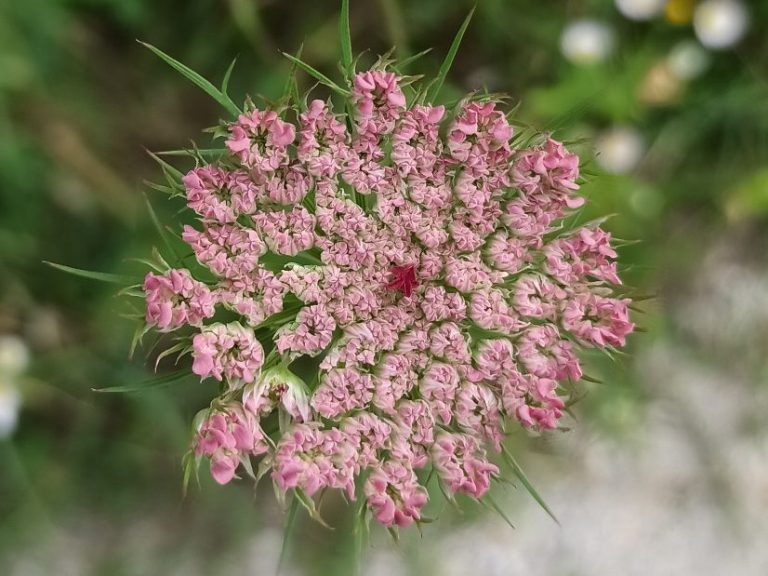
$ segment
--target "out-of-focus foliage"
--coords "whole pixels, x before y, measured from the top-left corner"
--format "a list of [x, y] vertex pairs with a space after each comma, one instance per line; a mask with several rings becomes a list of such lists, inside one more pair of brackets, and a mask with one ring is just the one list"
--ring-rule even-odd
[[[303, 47], [303, 58], [327, 74], [336, 74], [338, 7], [335, 1], [199, 0], [156, 2], [149, 0], [0, 0], [0, 333], [20, 335], [32, 354], [30, 369], [13, 381], [23, 398], [18, 430], [0, 445], [0, 572], [19, 564], [19, 553], [33, 559], [37, 542], [57, 541], [73, 558], [37, 559], [35, 566], [68, 562], [68, 572], [82, 574], [151, 574], [194, 566], [192, 573], [220, 573], [245, 537], [258, 527], [279, 525], [270, 491], [261, 489], [253, 505], [245, 489], [203, 487], [182, 500], [180, 459], [190, 438], [187, 423], [210, 395], [209, 384], [189, 381], [149, 392], [119, 396], [94, 393], [91, 389], [136, 382], [151, 376], [152, 351], [140, 350], [133, 362], [126, 358], [134, 325], [119, 314], [132, 312], [111, 286], [65, 275], [42, 264], [44, 260], [120, 274], [139, 269], [129, 258], [147, 253], [159, 240], [145, 209], [143, 179], [156, 179], [160, 171], [144, 151], [177, 148], [190, 140], [205, 141], [201, 130], [218, 122], [217, 105], [134, 41], [149, 41], [218, 83], [232, 58], [239, 57], [229, 88], [234, 98], [279, 96], [289, 65], [279, 54]], [[768, 3], [752, 2], [748, 35], [732, 50], [707, 53], [708, 66], [696, 77], [683, 80], [670, 74], [669, 57], [681, 42], [695, 42], [690, 5], [674, 0], [663, 15], [647, 22], [628, 21], [606, 0], [559, 3], [518, 0], [481, 0], [445, 87], [448, 96], [473, 88], [507, 92], [521, 103], [517, 119], [571, 141], [587, 158], [608, 127], [627, 126], [640, 136], [642, 150], [636, 168], [621, 174], [605, 174], [597, 161], [585, 166], [595, 212], [617, 214], [607, 225], [618, 237], [642, 241], [622, 249], [626, 281], [651, 294], [674, 291], [690, 277], [711, 237], [732, 226], [762, 226], [768, 209]], [[356, 0], [351, 2], [353, 45], [368, 61], [394, 44], [402, 57], [434, 46], [435, 50], [413, 65], [414, 72], [435, 72], [471, 2]], [[618, 432], [635, 423], [647, 392], [634, 385], [624, 358], [614, 362], [596, 356], [589, 372], [607, 383], [594, 386], [576, 413]], [[333, 534], [300, 522], [294, 531], [294, 557], [329, 573], [346, 573], [352, 560], [349, 529], [340, 516]], [[571, 64], [560, 52], [560, 37], [567, 23], [586, 18], [600, 20], [614, 31], [614, 49], [604, 60], [585, 65]], [[648, 300], [635, 318], [650, 333], [635, 337], [635, 348], [665, 332], [668, 322], [657, 300]], [[149, 195], [158, 213], [172, 217], [162, 197]], [[149, 546], [141, 543], [141, 525], [154, 521]], [[603, 165], [616, 151], [603, 147]]]

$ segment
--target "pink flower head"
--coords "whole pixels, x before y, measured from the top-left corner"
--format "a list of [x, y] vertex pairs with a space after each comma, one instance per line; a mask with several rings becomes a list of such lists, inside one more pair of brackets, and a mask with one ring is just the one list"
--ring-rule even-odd
[[188, 206], [203, 218], [221, 223], [234, 223], [237, 219], [238, 215], [251, 213], [255, 208], [255, 203], [258, 195], [255, 184], [245, 172], [228, 172], [217, 166], [209, 165], [196, 168], [187, 173], [182, 179], [186, 194]]
[[310, 497], [324, 487], [344, 489], [350, 499], [354, 499], [354, 474], [357, 456], [354, 447], [340, 429], [321, 430], [317, 424], [298, 424], [284, 434], [277, 445], [274, 457], [272, 477], [281, 490], [285, 491], [292, 488], [300, 488]]
[[419, 385], [422, 398], [430, 405], [435, 416], [445, 425], [450, 424], [453, 416], [453, 403], [459, 387], [460, 380], [458, 372], [452, 365], [440, 362], [432, 362], [426, 371]]
[[426, 489], [420, 485], [414, 471], [402, 463], [394, 460], [388, 460], [372, 470], [365, 482], [363, 489], [368, 505], [377, 521], [387, 527], [396, 526], [404, 528], [419, 520], [421, 516], [421, 508], [426, 504], [428, 497]]
[[512, 174], [513, 185], [521, 190], [533, 200], [544, 206], [550, 203], [565, 205], [569, 208], [577, 208], [584, 204], [584, 199], [571, 193], [580, 187], [576, 182], [579, 176], [579, 160], [578, 156], [567, 151], [561, 143], [549, 138], [542, 148], [526, 151], [519, 154], [515, 162]]
[[569, 238], [556, 240], [545, 247], [546, 260], [544, 266], [547, 272], [563, 284], [569, 284], [584, 280], [588, 277], [604, 280], [613, 284], [620, 284], [615, 259], [617, 254], [610, 244], [610, 234], [599, 228], [582, 228], [573, 236]]
[[295, 322], [280, 329], [276, 335], [275, 344], [279, 354], [304, 355], [313, 356], [319, 354], [331, 343], [336, 326], [335, 322], [324, 306], [319, 304], [302, 308], [297, 315]]
[[489, 489], [491, 477], [499, 474], [498, 467], [488, 462], [484, 451], [472, 435], [443, 432], [438, 435], [432, 448], [432, 456], [434, 465], [441, 479], [450, 493], [462, 492], [479, 499]]
[[550, 324], [531, 327], [526, 330], [518, 342], [517, 350], [519, 359], [528, 371], [536, 376], [558, 380], [569, 378], [574, 381], [580, 379], [582, 375], [580, 364], [573, 351], [571, 343], [562, 339], [556, 327]]
[[253, 216], [253, 221], [270, 250], [276, 253], [290, 256], [294, 256], [300, 252], [311, 249], [315, 242], [315, 217], [302, 207], [297, 207], [290, 211], [261, 212]]
[[369, 412], [361, 412], [355, 415], [343, 419], [340, 426], [357, 455], [357, 471], [368, 468], [378, 463], [380, 458], [380, 452], [390, 447], [393, 430], [391, 423]]
[[394, 413], [396, 402], [413, 389], [417, 382], [418, 375], [414, 368], [412, 356], [400, 353], [387, 353], [378, 364], [378, 369], [374, 377], [375, 390], [373, 402], [376, 407], [388, 414]]
[[296, 133], [294, 126], [281, 120], [275, 111], [253, 110], [239, 116], [237, 121], [229, 126], [230, 135], [226, 142], [226, 146], [231, 153], [236, 156], [245, 167], [253, 169], [260, 173], [273, 171], [288, 161], [288, 146], [293, 143]]
[[309, 173], [315, 177], [332, 177], [336, 175], [346, 154], [348, 136], [344, 124], [337, 119], [332, 112], [322, 100], [313, 100], [309, 105], [307, 111], [300, 115], [300, 141], [297, 147], [297, 153], [299, 160], [305, 164]]
[[145, 278], [143, 288], [146, 295], [146, 321], [148, 326], [153, 326], [163, 332], [171, 331], [186, 324], [197, 326], [201, 325], [203, 320], [214, 316], [215, 297], [206, 285], [193, 279], [189, 271], [185, 269], [172, 269], [162, 275], [148, 273]]
[[357, 110], [357, 121], [362, 133], [384, 134], [392, 131], [406, 105], [406, 99], [398, 84], [398, 77], [393, 73], [380, 70], [372, 70], [365, 72], [359, 73], [353, 78], [352, 100]]
[[430, 346], [430, 350], [435, 357], [456, 363], [465, 363], [469, 361], [470, 357], [467, 342], [464, 335], [457, 324], [450, 322], [446, 322], [435, 327], [430, 333], [431, 342]]
[[327, 418], [335, 418], [353, 410], [366, 408], [373, 398], [374, 390], [373, 380], [370, 376], [349, 368], [336, 368], [325, 374], [319, 387], [315, 390], [311, 400], [312, 407], [321, 415]]
[[507, 160], [511, 154], [509, 141], [513, 134], [513, 128], [509, 125], [503, 112], [496, 110], [496, 104], [492, 102], [481, 103], [477, 102], [469, 102], [464, 104], [453, 124], [449, 130], [447, 146], [453, 159], [466, 165], [471, 169], [484, 173]]
[[245, 383], [251, 383], [257, 378], [264, 361], [264, 350], [252, 331], [236, 322], [226, 324], [217, 323], [205, 327], [193, 338], [192, 347], [193, 364], [192, 371], [203, 378], [211, 376], [220, 381], [226, 379], [230, 388], [235, 389], [240, 387]]
[[268, 317], [282, 311], [284, 298], [287, 288], [273, 273], [263, 268], [257, 268], [247, 275], [225, 280], [219, 283], [216, 292], [219, 301], [226, 307], [244, 316], [251, 326], [258, 326]]
[[494, 339], [490, 340], [484, 340], [479, 346], [475, 358], [475, 363], [479, 371], [483, 378], [493, 381], [516, 370], [516, 362], [513, 355], [513, 347], [511, 341], [504, 339]]
[[557, 382], [550, 378], [543, 378], [533, 375], [525, 375], [518, 373], [512, 373], [502, 380], [501, 397], [504, 410], [508, 416], [517, 419], [525, 428], [551, 429], [556, 428], [564, 406], [564, 401], [556, 394]]
[[197, 433], [194, 445], [195, 455], [200, 456], [208, 456], [211, 460], [211, 473], [215, 481], [221, 484], [226, 484], [234, 477], [236, 468], [240, 463], [241, 458], [256, 455], [265, 454], [268, 450], [268, 445], [258, 424], [258, 420], [239, 403], [231, 402], [223, 408], [214, 410], [202, 424]]
[[628, 311], [629, 299], [618, 299], [599, 296], [591, 293], [581, 293], [568, 300], [563, 313], [563, 327], [578, 337], [584, 344], [602, 347], [609, 346], [625, 346], [625, 336], [634, 331], [634, 324], [629, 321]]
[[411, 467], [416, 469], [425, 467], [429, 461], [428, 450], [434, 442], [435, 419], [429, 404], [423, 400], [403, 400], [398, 405], [395, 420], [402, 436], [407, 439], [410, 449], [409, 459]]
[[517, 281], [514, 288], [513, 302], [517, 311], [524, 317], [546, 319], [553, 320], [556, 316], [560, 303], [566, 296], [566, 292], [541, 275], [533, 274], [524, 276]]
[[485, 385], [468, 382], [461, 386], [457, 394], [455, 409], [456, 420], [462, 429], [486, 441], [492, 442], [498, 452], [502, 438], [501, 417], [499, 409], [499, 403], [493, 391]]
[[182, 237], [192, 248], [198, 261], [219, 276], [227, 278], [237, 278], [248, 275], [256, 268], [259, 259], [266, 251], [266, 246], [255, 230], [231, 225], [209, 225], [201, 232], [188, 225], [183, 230]]

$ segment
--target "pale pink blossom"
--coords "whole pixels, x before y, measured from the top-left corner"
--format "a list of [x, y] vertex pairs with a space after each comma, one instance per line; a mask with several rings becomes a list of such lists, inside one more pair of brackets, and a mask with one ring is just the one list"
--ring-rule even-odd
[[465, 434], [443, 432], [438, 435], [432, 448], [432, 457], [435, 468], [449, 493], [463, 492], [479, 499], [489, 489], [491, 478], [499, 474], [499, 468], [487, 461], [485, 452], [473, 436]]
[[148, 326], [154, 326], [160, 331], [165, 332], [173, 330], [187, 324], [194, 326], [200, 326], [203, 320], [214, 316], [216, 299], [214, 295], [206, 285], [193, 279], [189, 271], [185, 269], [172, 269], [162, 275], [148, 273], [145, 278], [143, 286], [146, 302], [146, 312], [145, 319]]
[[388, 527], [395, 526], [405, 528], [421, 518], [421, 508], [426, 504], [428, 497], [426, 489], [420, 485], [414, 471], [402, 463], [394, 460], [387, 460], [372, 470], [365, 482], [363, 490], [374, 518], [381, 524]]
[[252, 330], [234, 322], [227, 324], [218, 323], [203, 327], [200, 333], [196, 334], [192, 340], [193, 372], [203, 378], [212, 377], [220, 381], [226, 380], [230, 388], [239, 388], [245, 383], [251, 383], [256, 379], [264, 362], [264, 351]]

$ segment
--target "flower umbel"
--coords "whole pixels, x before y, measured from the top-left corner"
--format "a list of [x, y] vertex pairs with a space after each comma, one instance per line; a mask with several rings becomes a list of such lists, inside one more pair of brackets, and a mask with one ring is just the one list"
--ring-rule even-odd
[[295, 489], [304, 504], [324, 489], [341, 489], [351, 501], [361, 497], [371, 516], [388, 528], [421, 523], [428, 496], [422, 480], [433, 469], [446, 492], [482, 498], [502, 472], [489, 456], [502, 450], [505, 436], [514, 425], [537, 432], [557, 427], [569, 396], [562, 382], [581, 379], [580, 347], [617, 348], [634, 328], [628, 314], [630, 299], [614, 295], [620, 283], [610, 234], [594, 225], [565, 229], [565, 218], [585, 203], [579, 191], [579, 157], [548, 135], [522, 147], [498, 99], [470, 94], [452, 111], [425, 101], [412, 83], [382, 61], [370, 70], [354, 74], [338, 90], [347, 95], [347, 114], [336, 114], [327, 101], [293, 99], [289, 105], [247, 109], [225, 127], [226, 145], [215, 162], [193, 168], [179, 180], [188, 206], [198, 221], [180, 234], [193, 251], [192, 264], [145, 277], [146, 325], [176, 335], [193, 357], [192, 372], [219, 383], [219, 391], [197, 432], [193, 454], [210, 459], [213, 478], [224, 485], [235, 477], [239, 466], [252, 475], [251, 458], [259, 458], [259, 476], [269, 473], [279, 493]]

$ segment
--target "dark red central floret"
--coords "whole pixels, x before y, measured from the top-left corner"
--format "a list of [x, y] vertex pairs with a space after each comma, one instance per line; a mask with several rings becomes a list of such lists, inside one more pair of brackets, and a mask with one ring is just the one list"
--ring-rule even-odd
[[394, 290], [402, 292], [405, 297], [410, 297], [413, 291], [418, 284], [414, 265], [407, 265], [405, 266], [393, 266], [390, 270], [391, 279], [387, 285], [388, 289]]

